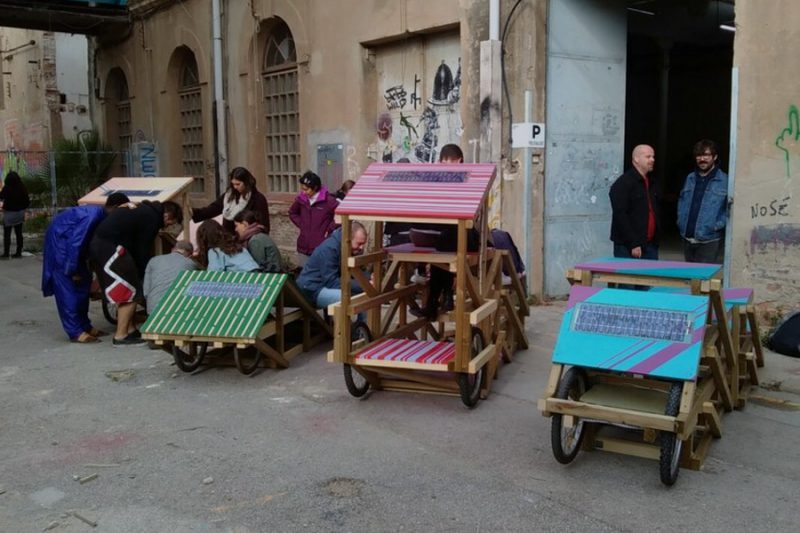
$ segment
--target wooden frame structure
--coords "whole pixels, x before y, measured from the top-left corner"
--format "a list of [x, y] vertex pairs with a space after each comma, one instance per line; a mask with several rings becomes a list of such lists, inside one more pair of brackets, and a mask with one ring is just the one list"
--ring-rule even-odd
[[[193, 373], [204, 361], [207, 354], [219, 362], [232, 351], [235, 364], [243, 374], [249, 375], [262, 366], [273, 368], [287, 368], [293, 357], [308, 350], [332, 334], [332, 329], [314, 307], [310, 305], [292, 280], [285, 274], [191, 271], [181, 273], [157, 307], [142, 327], [142, 337], [172, 351], [177, 366], [184, 371]], [[293, 337], [289, 331], [293, 327], [297, 330]]]
[[[744, 406], [750, 386], [758, 384], [756, 367], [761, 349], [750, 289], [721, 289], [721, 266], [665, 261], [630, 260], [607, 258], [576, 266], [567, 272], [567, 278], [572, 284], [569, 309], [579, 300], [597, 298], [594, 294], [609, 294], [604, 298], [624, 298], [628, 305], [645, 305], [657, 308], [668, 307], [670, 298], [691, 298], [704, 305], [706, 315], [700, 351], [693, 377], [680, 380], [654, 372], [648, 367], [614, 368], [588, 363], [585, 353], [572, 353], [569, 359], [560, 359], [554, 352], [554, 361], [545, 395], [538, 403], [543, 416], [553, 416], [552, 439], [554, 454], [559, 462], [570, 462], [580, 449], [598, 449], [660, 460], [661, 481], [669, 486], [675, 482], [679, 466], [697, 470], [702, 466], [712, 439], [722, 436], [722, 413]], [[593, 288], [595, 282], [643, 285], [654, 287], [648, 292]], [[624, 438], [599, 428], [606, 425], [637, 429], [634, 439]], [[557, 352], [571, 320], [568, 311], [556, 348]], [[603, 346], [604, 338], [597, 338], [593, 347]], [[625, 357], [640, 357], [639, 352]], [[571, 448], [564, 454], [564, 446]]]
[[[78, 205], [105, 205], [107, 197], [115, 192], [121, 192], [127, 195], [131, 202], [138, 203], [144, 200], [157, 201], [161, 202], [172, 201], [181, 206], [183, 213], [183, 234], [185, 240], [189, 241], [189, 221], [191, 217], [191, 208], [188, 196], [194, 178], [190, 177], [119, 177], [109, 179], [105, 183], [89, 192], [78, 201]], [[160, 237], [156, 242], [156, 254], [162, 254], [162, 243]]]
[[[486, 248], [486, 217], [475, 218], [487, 209], [487, 194], [497, 171], [492, 164], [456, 165], [372, 164], [336, 211], [342, 226], [342, 299], [329, 308], [335, 323], [334, 346], [328, 360], [344, 365], [345, 381], [351, 395], [362, 396], [369, 388], [459, 395], [467, 407], [474, 407], [480, 398], [488, 397], [500, 358], [508, 362], [518, 347], [528, 348], [523, 321], [529, 312], [524, 291], [507, 251]], [[410, 244], [377, 249], [353, 258], [350, 248], [353, 221], [374, 222], [374, 242], [382, 244], [384, 221], [455, 226], [456, 244], [454, 252], [443, 252]], [[444, 312], [432, 320], [410, 316], [409, 309], [417, 306], [415, 297], [425, 286], [409, 281], [417, 263], [426, 263], [455, 274], [455, 303], [453, 312]], [[481, 233], [480, 251], [468, 252], [468, 231], [474, 229]], [[352, 295], [350, 279], [355, 279], [364, 290], [362, 294]], [[503, 268], [511, 274], [512, 285], [504, 287], [501, 281]], [[367, 322], [353, 324], [352, 319], [363, 312]], [[435, 181], [443, 176], [447, 178], [457, 177], [459, 181]], [[371, 278], [363, 271], [371, 268]]]

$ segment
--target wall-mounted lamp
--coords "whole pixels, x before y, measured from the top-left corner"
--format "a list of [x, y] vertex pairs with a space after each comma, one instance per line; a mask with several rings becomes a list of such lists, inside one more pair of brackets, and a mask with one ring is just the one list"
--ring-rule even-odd
[[732, 32], [736, 32], [736, 29], [735, 24], [732, 20], [731, 22], [723, 23], [718, 26], [722, 30]]

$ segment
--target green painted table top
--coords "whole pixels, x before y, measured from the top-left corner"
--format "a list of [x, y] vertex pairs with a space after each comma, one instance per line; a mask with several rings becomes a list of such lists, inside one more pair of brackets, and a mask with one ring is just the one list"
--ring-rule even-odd
[[263, 325], [287, 278], [287, 274], [233, 272], [188, 271], [180, 274], [141, 329], [143, 333], [151, 335], [206, 337], [237, 339], [254, 339]]

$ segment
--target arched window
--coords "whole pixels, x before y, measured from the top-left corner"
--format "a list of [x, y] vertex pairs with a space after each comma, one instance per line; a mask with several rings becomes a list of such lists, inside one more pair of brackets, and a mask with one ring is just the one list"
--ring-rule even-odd
[[297, 180], [300, 174], [300, 138], [298, 88], [298, 74], [295, 45], [292, 35], [287, 25], [279, 19], [272, 19], [264, 45], [262, 69], [263, 109], [265, 124], [266, 173], [269, 192], [297, 192]]
[[107, 80], [105, 99], [107, 104], [106, 111], [106, 117], [107, 139], [117, 139], [116, 147], [121, 153], [118, 158], [118, 166], [116, 172], [121, 176], [129, 176], [129, 152], [132, 138], [131, 125], [131, 104], [127, 80], [121, 68], [114, 68], [109, 73]]
[[205, 189], [205, 162], [203, 140], [202, 98], [197, 63], [194, 55], [189, 49], [185, 48], [181, 51], [182, 56], [178, 76], [179, 119], [181, 134], [181, 170], [183, 176], [190, 176], [195, 178], [193, 190], [202, 193]]

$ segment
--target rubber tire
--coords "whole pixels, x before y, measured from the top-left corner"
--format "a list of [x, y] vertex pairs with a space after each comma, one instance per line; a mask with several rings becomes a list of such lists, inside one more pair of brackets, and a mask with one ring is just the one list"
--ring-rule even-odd
[[[192, 372], [198, 368], [202, 363], [205, 357], [208, 347], [207, 343], [201, 343], [191, 342], [188, 354], [179, 348], [177, 345], [173, 344], [172, 349], [173, 358], [178, 368], [187, 373]], [[190, 356], [194, 358], [190, 362], [185, 359]]]
[[[674, 432], [660, 431], [660, 442], [661, 448], [659, 462], [660, 476], [661, 480], [664, 485], [671, 486], [676, 482], [680, 468], [680, 457], [683, 443]], [[683, 383], [673, 383], [670, 389], [667, 404], [665, 410], [665, 415], [674, 417], [678, 414], [683, 390]]]
[[[258, 350], [254, 346], [252, 347], [242, 348], [234, 347], [234, 357], [235, 363], [240, 372], [245, 375], [250, 375], [257, 369], [263, 356], [262, 352]], [[252, 350], [255, 354], [252, 360], [248, 365], [245, 353]]]
[[[485, 374], [485, 365], [474, 374], [464, 373], [458, 373], [458, 384], [462, 402], [467, 408], [471, 409], [475, 407], [480, 399], [480, 392], [483, 385]], [[470, 344], [471, 352], [471, 359], [473, 359], [484, 350], [485, 344], [482, 331], [476, 327], [471, 328], [471, 340]]]
[[[562, 464], [568, 464], [574, 460], [580, 450], [586, 431], [586, 424], [584, 420], [576, 418], [577, 422], [572, 429], [572, 446], [566, 451], [562, 442], [563, 420], [563, 414], [553, 414], [551, 420], [551, 446], [555, 459]], [[586, 375], [583, 369], [576, 367], [571, 367], [564, 374], [559, 384], [555, 395], [556, 399], [568, 399], [579, 400], [581, 395], [586, 391], [587, 387]]]
[[[344, 380], [348, 391], [351, 395], [357, 398], [364, 396], [368, 391], [370, 387], [370, 383], [362, 375], [352, 368], [351, 364], [344, 364], [343, 367]], [[371, 332], [366, 324], [361, 321], [357, 321], [353, 326], [351, 338], [355, 340], [366, 339], [368, 343], [373, 340]], [[364, 383], [359, 383], [361, 379]]]
[[101, 300], [102, 313], [105, 318], [111, 325], [116, 326], [117, 324], [117, 309], [116, 304], [111, 304], [103, 297]]

